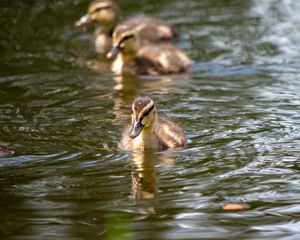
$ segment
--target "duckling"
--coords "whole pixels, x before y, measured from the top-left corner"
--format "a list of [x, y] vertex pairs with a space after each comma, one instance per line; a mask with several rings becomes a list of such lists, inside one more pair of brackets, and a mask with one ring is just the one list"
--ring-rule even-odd
[[154, 75], [178, 73], [186, 72], [189, 68], [191, 64], [191, 61], [187, 55], [180, 49], [171, 44], [155, 44], [141, 45], [139, 36], [136, 31], [129, 28], [125, 25], [119, 25], [115, 30], [113, 34], [113, 45], [111, 51], [107, 55], [108, 58], [116, 57], [112, 65], [111, 70], [119, 75], [123, 72], [133, 72], [139, 74]]
[[0, 156], [3, 155], [10, 154], [11, 152], [7, 147], [5, 143], [1, 141], [0, 142]]
[[[95, 47], [97, 52], [102, 54], [106, 53], [110, 50], [112, 42], [112, 34], [119, 20], [120, 10], [116, 3], [110, 0], [94, 0], [89, 5], [87, 14], [83, 16], [80, 20], [75, 23], [75, 27], [81, 27], [90, 25], [94, 23], [99, 23], [100, 27], [96, 30], [95, 35]], [[123, 22], [129, 29], [136, 29], [134, 28], [139, 27], [138, 33], [142, 43], [146, 44], [150, 42], [154, 42], [167, 41], [178, 38], [177, 32], [170, 26], [161, 20], [151, 17], [146, 17], [144, 18], [140, 18], [130, 19]]]
[[181, 127], [175, 123], [167, 119], [168, 118], [159, 117], [157, 111], [154, 101], [148, 97], [138, 97], [132, 105], [132, 112], [131, 116], [132, 120], [131, 126], [128, 126], [123, 133], [123, 136], [121, 142], [121, 147], [125, 150], [136, 150], [140, 151], [149, 150], [163, 150], [169, 148], [174, 148], [183, 146], [186, 144], [186, 140], [185, 136]]

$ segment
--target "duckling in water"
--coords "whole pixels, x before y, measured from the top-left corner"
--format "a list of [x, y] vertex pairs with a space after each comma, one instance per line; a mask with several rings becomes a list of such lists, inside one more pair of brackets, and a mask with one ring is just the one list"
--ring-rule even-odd
[[119, 74], [123, 72], [128, 72], [140, 74], [154, 75], [178, 73], [186, 72], [189, 68], [191, 64], [191, 60], [189, 58], [182, 50], [171, 44], [155, 44], [141, 45], [139, 36], [136, 31], [129, 28], [125, 25], [119, 25], [115, 30], [113, 34], [113, 45], [111, 51], [107, 55], [108, 59], [117, 56], [112, 65], [112, 71]]
[[10, 154], [11, 152], [7, 147], [5, 143], [1, 141], [0, 142], [0, 156], [3, 155]]
[[169, 148], [173, 148], [180, 147], [185, 145], [186, 141], [182, 128], [175, 123], [165, 118], [159, 117], [157, 111], [156, 107], [152, 99], [148, 97], [138, 97], [132, 105], [132, 115], [131, 113], [132, 121], [131, 126], [127, 127], [124, 132], [121, 143], [121, 147], [125, 150], [137, 150], [141, 151], [148, 150], [163, 150]]
[[[96, 51], [100, 53], [107, 53], [111, 49], [112, 43], [112, 34], [119, 20], [119, 15], [120, 11], [116, 3], [110, 0], [95, 0], [90, 3], [87, 14], [83, 16], [80, 20], [76, 22], [75, 26], [80, 27], [90, 25], [94, 23], [99, 23], [100, 27], [96, 30], [95, 35], [95, 43]], [[145, 18], [139, 18], [131, 19], [127, 20], [122, 23], [130, 29], [134, 29], [138, 27], [138, 33], [141, 40], [144, 44], [151, 42], [155, 42], [166, 41], [176, 39], [178, 35], [171, 26], [158, 19], [151, 17], [147, 17]]]

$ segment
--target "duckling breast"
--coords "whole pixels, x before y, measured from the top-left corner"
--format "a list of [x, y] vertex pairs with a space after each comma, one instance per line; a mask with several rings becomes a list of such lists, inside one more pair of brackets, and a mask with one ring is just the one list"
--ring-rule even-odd
[[99, 54], [104, 54], [108, 52], [111, 49], [112, 45], [112, 38], [110, 36], [103, 34], [98, 34], [100, 35], [96, 35], [95, 40], [95, 46], [96, 52], [101, 53]]
[[120, 53], [113, 62], [111, 68], [112, 71], [117, 74], [121, 74], [123, 70], [123, 67], [124, 63], [121, 56], [120, 57]]

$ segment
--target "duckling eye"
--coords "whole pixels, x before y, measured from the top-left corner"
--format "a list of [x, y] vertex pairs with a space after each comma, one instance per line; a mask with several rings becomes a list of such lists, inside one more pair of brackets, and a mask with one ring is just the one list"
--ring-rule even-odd
[[146, 111], [143, 115], [144, 117], [149, 115], [150, 113], [150, 109]]
[[154, 105], [146, 111], [144, 112], [143, 117], [148, 116], [153, 109], [154, 109]]

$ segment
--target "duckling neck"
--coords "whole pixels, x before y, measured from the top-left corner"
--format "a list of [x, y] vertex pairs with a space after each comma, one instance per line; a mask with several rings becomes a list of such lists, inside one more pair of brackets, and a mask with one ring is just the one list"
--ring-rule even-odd
[[95, 38], [95, 47], [97, 52], [101, 54], [107, 53], [111, 48], [112, 46], [112, 41], [111, 37], [105, 34], [97, 34]]
[[134, 52], [128, 52], [124, 53], [121, 53], [121, 58], [123, 62], [123, 63], [127, 64], [134, 63], [136, 58], [136, 53]]
[[123, 72], [123, 71], [130, 72], [134, 72], [135, 62], [135, 53], [119, 53], [114, 61], [112, 65], [112, 71], [119, 74]]
[[139, 136], [134, 139], [133, 144], [135, 149], [143, 149], [141, 150], [148, 149], [159, 149], [159, 144], [157, 136], [154, 133], [154, 127], [150, 127], [148, 128], [144, 128], [140, 134]]
[[96, 29], [95, 34], [98, 35], [106, 35], [111, 37], [116, 25], [116, 23], [112, 22], [114, 23], [105, 24], [101, 25]]

